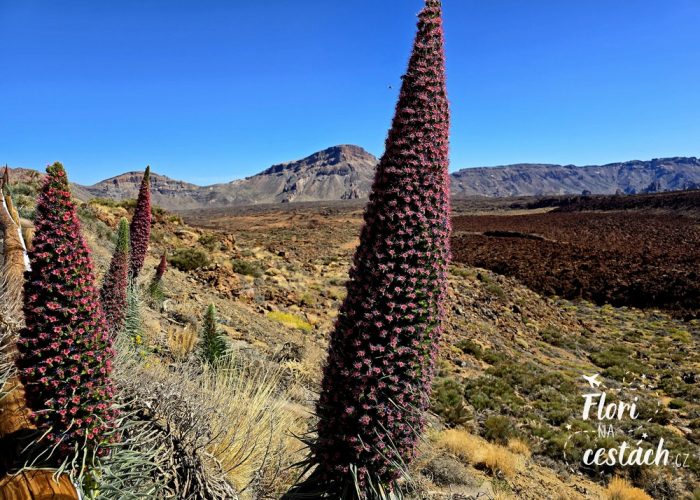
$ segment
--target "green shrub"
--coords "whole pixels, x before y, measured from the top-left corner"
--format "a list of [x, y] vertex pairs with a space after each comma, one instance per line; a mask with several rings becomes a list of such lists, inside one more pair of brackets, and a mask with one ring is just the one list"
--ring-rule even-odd
[[602, 368], [604, 368], [603, 373], [604, 376], [615, 379], [619, 381], [630, 378], [630, 374], [640, 374], [644, 367], [632, 360], [632, 352], [627, 348], [620, 346], [616, 346], [611, 348], [597, 352], [591, 353], [589, 357], [593, 363]]
[[459, 382], [451, 378], [438, 378], [434, 385], [431, 404], [431, 408], [435, 413], [443, 418], [448, 426], [455, 426], [462, 425], [469, 420], [470, 414], [466, 406], [463, 394], [463, 387]]
[[186, 272], [208, 266], [210, 264], [210, 260], [207, 254], [203, 251], [199, 249], [189, 248], [180, 248], [175, 251], [169, 260], [173, 267]]
[[485, 349], [483, 353], [482, 359], [489, 364], [494, 365], [505, 361], [508, 359], [506, 355], [493, 350], [494, 349]]
[[99, 198], [94, 198], [90, 199], [88, 203], [103, 206], [114, 208], [118, 207], [122, 207], [124, 202], [111, 199], [107, 198], [101, 198], [97, 197]]
[[540, 332], [540, 337], [546, 342], [553, 346], [558, 347], [572, 349], [576, 348], [576, 342], [568, 338], [565, 333], [561, 331], [554, 327], [548, 326]]
[[461, 340], [456, 343], [456, 347], [466, 354], [471, 355], [477, 359], [481, 359], [484, 351], [480, 345], [473, 341], [469, 339], [464, 339], [466, 340]]
[[513, 388], [501, 379], [487, 375], [466, 382], [464, 392], [466, 400], [478, 411], [490, 410], [515, 414], [520, 413], [520, 409], [525, 405], [525, 401], [513, 391]]
[[656, 424], [662, 425], [666, 425], [671, 422], [672, 416], [671, 412], [664, 406], [659, 404], [659, 402], [650, 400], [646, 398], [644, 399], [640, 399], [637, 403], [637, 409], [639, 413], [639, 420], [649, 421]]
[[83, 226], [83, 227], [88, 229], [97, 236], [98, 239], [107, 241], [116, 242], [116, 232], [101, 220], [97, 218], [97, 214], [94, 208], [88, 204], [83, 204], [78, 207], [77, 212]]
[[687, 403], [681, 399], [672, 399], [669, 403], [668, 405], [670, 409], [681, 409], [685, 407]]
[[9, 185], [9, 188], [13, 197], [23, 195], [31, 197], [36, 197], [38, 193], [37, 185], [33, 184], [30, 184], [22, 182], [17, 182], [19, 183]]
[[[113, 208], [123, 208], [127, 210], [133, 210], [136, 206], [136, 199], [112, 200], [114, 199], [96, 197], [98, 198], [91, 198], [88, 203]], [[151, 207], [151, 212], [153, 216], [162, 216], [167, 212], [162, 208], [153, 204]], [[180, 216], [173, 216], [177, 219], [181, 220]]]
[[216, 234], [207, 234], [199, 236], [198, 243], [211, 252], [215, 251], [220, 249], [220, 242]]
[[487, 418], [484, 423], [484, 437], [490, 441], [505, 445], [511, 437], [515, 437], [518, 433], [513, 421], [509, 418], [504, 416], [495, 415]]
[[490, 283], [484, 287], [487, 292], [491, 295], [496, 297], [501, 300], [505, 300], [507, 296], [504, 290], [498, 285], [494, 283]]
[[262, 276], [263, 272], [261, 268], [256, 264], [246, 261], [239, 259], [233, 259], [232, 264], [234, 272], [239, 273], [237, 274], [252, 276], [258, 278]]
[[15, 206], [20, 216], [21, 217], [29, 220], [33, 220], [36, 212], [35, 207], [35, 198], [27, 195], [15, 195], [13, 199]]
[[299, 301], [300, 305], [311, 306], [315, 305], [317, 302], [316, 297], [310, 293], [309, 294], [308, 292], [303, 294]]

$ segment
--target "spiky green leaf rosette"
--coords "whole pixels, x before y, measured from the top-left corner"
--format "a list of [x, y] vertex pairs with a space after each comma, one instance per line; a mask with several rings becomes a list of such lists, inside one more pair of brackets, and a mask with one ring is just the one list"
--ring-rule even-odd
[[201, 337], [198, 351], [200, 359], [211, 366], [215, 366], [220, 359], [225, 355], [227, 347], [226, 341], [224, 336], [219, 330], [218, 326], [215, 306], [210, 303], [205, 314], [201, 333]]

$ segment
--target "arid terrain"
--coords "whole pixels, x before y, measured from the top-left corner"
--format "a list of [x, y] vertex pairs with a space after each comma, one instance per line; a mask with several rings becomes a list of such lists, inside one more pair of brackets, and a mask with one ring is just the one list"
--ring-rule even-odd
[[697, 318], [700, 311], [700, 278], [698, 266], [700, 262], [700, 226], [697, 219], [683, 215], [637, 212], [572, 212], [541, 213], [532, 215], [459, 216], [454, 219], [453, 253], [456, 261], [492, 270], [497, 273], [515, 277], [531, 288], [547, 296], [556, 295], [571, 299], [585, 298], [598, 304], [666, 309], [680, 317]]
[[[694, 214], [658, 211], [558, 213], [548, 208], [526, 209], [531, 200], [485, 200], [476, 198], [456, 201], [448, 321], [442, 344], [430, 420], [407, 489], [412, 499], [618, 499], [607, 488], [612, 478], [621, 476], [656, 499], [697, 498], [700, 486], [700, 349], [700, 323], [697, 316], [698, 225]], [[136, 391], [144, 390], [142, 380], [164, 381], [194, 354], [206, 306], [214, 303], [219, 313], [219, 323], [236, 355], [275, 377], [264, 405], [275, 408], [274, 420], [265, 421], [264, 450], [228, 472], [229, 480], [243, 491], [242, 498], [278, 498], [295, 479], [288, 467], [304, 457], [299, 436], [313, 428], [313, 413], [328, 336], [345, 292], [345, 281], [362, 222], [363, 201], [286, 204], [191, 211], [175, 214], [156, 209], [147, 269], [153, 269], [164, 251], [171, 262], [164, 279], [164, 296], [156, 301], [146, 298], [143, 305], [143, 330], [137, 339], [143, 350]], [[584, 467], [580, 461], [585, 447], [613, 448], [629, 438], [651, 445], [663, 437], [674, 458], [683, 457], [679, 467]], [[639, 398], [640, 419], [616, 422], [614, 434], [599, 438], [596, 423], [582, 420], [583, 395], [591, 390], [583, 375], [595, 375], [618, 398], [633, 394]], [[114, 244], [114, 230], [120, 217], [134, 209], [131, 201], [94, 200], [80, 205], [80, 218], [100, 275], [107, 268]], [[31, 199], [36, 188], [30, 181], [14, 185], [15, 196]], [[224, 450], [211, 451], [223, 465], [241, 459]], [[32, 207], [20, 197], [19, 210], [25, 219], [31, 216]], [[573, 289], [573, 274], [580, 276], [580, 285]], [[644, 299], [646, 293], [659, 293], [655, 299]], [[659, 302], [662, 292], [673, 299]], [[634, 282], [637, 295], [628, 295]], [[248, 400], [227, 405], [249, 405]], [[141, 278], [147, 283], [153, 271]]]
[[[489, 468], [450, 440], [478, 448], [480, 444], [436, 429], [428, 440], [419, 475], [428, 481], [430, 491], [477, 492], [475, 485], [525, 498], [605, 498], [600, 487], [611, 474], [627, 475], [656, 498], [690, 498], [698, 486], [700, 391], [695, 374], [700, 370], [700, 325], [697, 320], [699, 227], [694, 209], [682, 212], [638, 209], [624, 212], [588, 212], [564, 213], [522, 209], [523, 200], [468, 199], [455, 202], [450, 319], [435, 394], [436, 427], [466, 427], [473, 439], [483, 438], [500, 447], [521, 439], [532, 452], [529, 464], [510, 475], [489, 474]], [[242, 285], [241, 295], [262, 315], [280, 309], [314, 325], [305, 339], [318, 355], [323, 351], [361, 224], [362, 203], [356, 202], [223, 209], [185, 213], [184, 220], [194, 226], [233, 233], [243, 256], [260, 269], [263, 275]], [[631, 386], [644, 393], [644, 423], [636, 432], [663, 438], [690, 456], [685, 468], [602, 467], [591, 471], [574, 464], [596, 427], [581, 420], [582, 396], [587, 390], [582, 374], [601, 373], [609, 387], [622, 392]], [[579, 451], [571, 451], [570, 433], [577, 433]], [[634, 422], [622, 423], [618, 432], [633, 431]], [[568, 449], [571, 466], [564, 458]]]

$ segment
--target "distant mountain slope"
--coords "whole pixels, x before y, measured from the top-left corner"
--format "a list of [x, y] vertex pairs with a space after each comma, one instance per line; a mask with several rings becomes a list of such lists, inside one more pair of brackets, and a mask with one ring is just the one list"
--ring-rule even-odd
[[470, 196], [500, 197], [590, 193], [595, 194], [613, 194], [620, 192], [628, 194], [692, 189], [700, 187], [700, 159], [677, 157], [644, 161], [633, 161], [597, 166], [578, 167], [571, 165], [518, 164], [500, 167], [463, 169], [452, 174], [452, 194], [457, 197]]
[[[366, 197], [370, 189], [377, 160], [374, 156], [357, 146], [344, 145], [329, 148], [301, 160], [275, 165], [254, 176], [224, 184], [201, 187], [152, 173], [152, 195], [154, 203], [168, 209], [183, 209], [235, 205], [306, 201], [351, 199]], [[134, 198], [137, 194], [141, 177], [141, 172], [130, 172], [83, 188], [93, 196], [117, 199]]]
[[[352, 199], [368, 197], [378, 159], [358, 146], [340, 145], [315, 153], [301, 160], [275, 165], [253, 176], [228, 183], [202, 187], [156, 174], [152, 174], [152, 191], [154, 203], [167, 209], [179, 210], [237, 205]], [[578, 167], [571, 165], [521, 164], [496, 167], [485, 167], [462, 169], [452, 174], [452, 195], [459, 198], [473, 196], [500, 197], [587, 194], [643, 193], [695, 189], [700, 188], [700, 162], [698, 158], [677, 157], [644, 161], [633, 161], [597, 166]], [[120, 200], [136, 197], [142, 172], [130, 172], [100, 182], [92, 186], [74, 186], [74, 193], [78, 198], [102, 197]]]

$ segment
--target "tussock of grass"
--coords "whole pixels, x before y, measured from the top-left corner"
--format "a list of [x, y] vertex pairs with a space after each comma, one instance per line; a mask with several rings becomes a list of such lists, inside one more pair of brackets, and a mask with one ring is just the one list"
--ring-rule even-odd
[[479, 438], [459, 429], [450, 429], [443, 432], [438, 436], [437, 445], [441, 448], [456, 456], [466, 462], [471, 463], [475, 461], [478, 451], [482, 446], [484, 441]]
[[280, 311], [273, 311], [268, 313], [267, 317], [280, 323], [288, 327], [292, 328], [296, 328], [307, 332], [312, 330], [312, 325], [301, 318], [293, 314]]
[[282, 371], [262, 366], [243, 366], [234, 358], [226, 358], [217, 370], [209, 372], [203, 379], [203, 388], [218, 409], [212, 414], [211, 429], [214, 438], [208, 446], [210, 453], [219, 461], [229, 480], [240, 491], [251, 485], [255, 480], [259, 481], [266, 471], [269, 475], [268, 480], [272, 480], [294, 455], [293, 447], [301, 447], [291, 439], [291, 432], [297, 432], [299, 424], [297, 415], [289, 404], [284, 393], [279, 390], [282, 385]]
[[495, 475], [501, 474], [506, 477], [513, 477], [516, 473], [521, 463], [521, 459], [506, 448], [500, 445], [491, 445], [485, 447], [482, 454], [479, 458], [475, 465], [483, 465]]
[[510, 451], [514, 453], [522, 456], [526, 458], [530, 458], [531, 454], [531, 450], [526, 442], [522, 440], [517, 438], [513, 438], [508, 441], [507, 447]]
[[[492, 444], [461, 429], [450, 429], [439, 434], [437, 438], [437, 446], [456, 456], [466, 463], [486, 468], [495, 475], [502, 475], [506, 477], [513, 477], [524, 462], [522, 457], [517, 455], [504, 446]], [[523, 443], [517, 445], [522, 450]]]
[[306, 348], [304, 356], [299, 360], [290, 360], [283, 362], [281, 366], [290, 374], [295, 382], [300, 386], [315, 390], [320, 387], [322, 371], [322, 367], [326, 357], [326, 350], [320, 348], [314, 345], [311, 345]]
[[167, 345], [174, 358], [178, 360], [185, 360], [193, 351], [198, 339], [196, 332], [188, 326], [182, 328], [172, 328], [168, 331], [167, 340]]
[[611, 481], [605, 491], [607, 500], [653, 500], [652, 497], [647, 494], [642, 490], [632, 486], [630, 482], [622, 478], [616, 477], [611, 480]]

